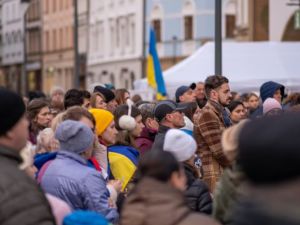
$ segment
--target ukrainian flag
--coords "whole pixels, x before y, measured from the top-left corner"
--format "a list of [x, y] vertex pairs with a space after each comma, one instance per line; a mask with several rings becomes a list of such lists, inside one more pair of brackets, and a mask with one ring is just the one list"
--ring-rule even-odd
[[161, 68], [160, 63], [156, 49], [156, 39], [154, 31], [152, 27], [151, 26], [150, 33], [149, 56], [148, 57], [148, 65], [147, 72], [148, 82], [151, 87], [157, 91], [157, 99], [160, 100], [165, 100], [167, 95]]

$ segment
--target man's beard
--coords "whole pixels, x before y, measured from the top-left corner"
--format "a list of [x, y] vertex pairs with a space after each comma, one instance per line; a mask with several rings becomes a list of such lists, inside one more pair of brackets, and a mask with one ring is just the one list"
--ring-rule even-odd
[[226, 102], [222, 102], [220, 98], [218, 96], [218, 102], [222, 107], [226, 107], [229, 106], [230, 102], [228, 103]]

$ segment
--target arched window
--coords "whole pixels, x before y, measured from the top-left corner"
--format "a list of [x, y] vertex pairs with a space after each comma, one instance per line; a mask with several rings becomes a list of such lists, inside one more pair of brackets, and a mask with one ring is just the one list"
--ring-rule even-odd
[[187, 40], [192, 40], [194, 37], [194, 17], [196, 10], [194, 1], [190, 0], [186, 0], [183, 6], [183, 14], [184, 16], [183, 21], [184, 39]]
[[[226, 38], [234, 38], [235, 36], [236, 17], [236, 5], [234, 1], [230, 1], [226, 4], [225, 9], [225, 34]], [[242, 16], [241, 14], [240, 16]]]
[[134, 86], [135, 76], [134, 72], [131, 72], [130, 77], [131, 90], [132, 89], [134, 89]]
[[110, 77], [110, 81], [112, 85], [115, 85], [115, 81], [114, 74], [111, 74]]
[[158, 5], [155, 5], [152, 11], [151, 16], [151, 24], [154, 30], [156, 38], [156, 42], [161, 42], [162, 40], [162, 25], [163, 13], [163, 9], [161, 5], [160, 4], [156, 4]]

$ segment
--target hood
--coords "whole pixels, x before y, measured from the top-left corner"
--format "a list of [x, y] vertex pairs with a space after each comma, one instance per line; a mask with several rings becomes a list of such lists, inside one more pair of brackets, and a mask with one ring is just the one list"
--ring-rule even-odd
[[148, 129], [145, 127], [144, 127], [141, 133], [140, 137], [136, 138], [136, 139], [140, 138], [144, 138], [149, 139], [153, 141], [154, 141], [155, 137], [158, 132], [157, 130], [149, 129]]
[[283, 85], [270, 81], [263, 84], [260, 89], [260, 94], [263, 102], [268, 98], [273, 98], [274, 93], [280, 88], [281, 92], [281, 95], [283, 99], [285, 87]]
[[170, 225], [177, 224], [181, 221], [190, 213], [188, 207], [187, 207], [185, 198], [182, 192], [173, 187], [172, 187], [165, 183], [160, 182], [150, 178], [144, 178], [138, 183], [126, 200], [121, 217], [121, 224], [131, 224], [140, 225], [144, 224], [151, 225], [155, 225], [159, 224]]
[[54, 160], [56, 157], [58, 152], [55, 152], [51, 153], [47, 153], [41, 154], [37, 154], [34, 160], [34, 164], [38, 170], [39, 171], [45, 163], [46, 163], [51, 160]]
[[186, 126], [180, 129], [184, 130], [187, 130], [193, 132], [194, 128], [194, 124], [193, 123], [188, 117], [184, 116], [184, 120], [186, 125], [184, 125]]

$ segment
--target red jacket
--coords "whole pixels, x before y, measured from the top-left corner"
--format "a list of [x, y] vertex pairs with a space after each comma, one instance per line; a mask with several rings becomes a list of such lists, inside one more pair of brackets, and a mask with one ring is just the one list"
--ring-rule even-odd
[[142, 154], [146, 152], [146, 151], [151, 150], [153, 144], [155, 139], [155, 137], [158, 132], [157, 130], [149, 129], [148, 129], [145, 127], [144, 127], [140, 136], [141, 137], [139, 137], [135, 139], [135, 143], [137, 144], [137, 148], [141, 155]]

